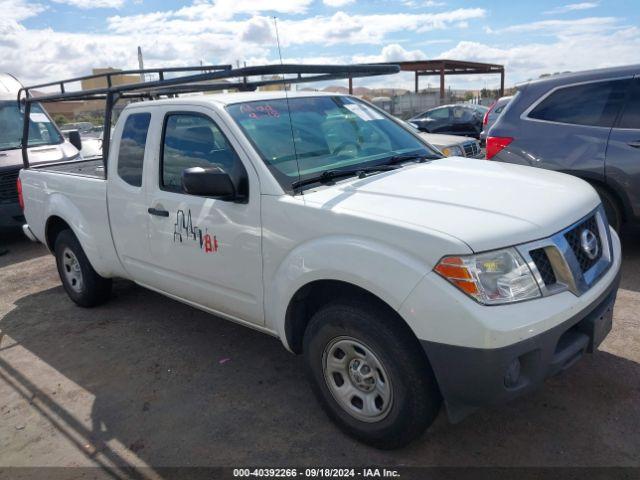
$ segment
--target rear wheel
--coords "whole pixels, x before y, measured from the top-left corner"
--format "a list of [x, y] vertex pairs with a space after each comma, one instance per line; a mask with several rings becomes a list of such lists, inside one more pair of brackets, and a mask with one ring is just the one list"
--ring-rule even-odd
[[343, 431], [363, 442], [384, 449], [399, 448], [417, 437], [436, 419], [441, 403], [441, 397], [432, 371], [415, 337], [392, 316], [369, 304], [344, 300], [327, 305], [314, 315], [305, 333], [303, 345], [307, 372], [315, 392], [325, 410]]
[[113, 281], [100, 276], [92, 267], [75, 235], [69, 230], [64, 230], [57, 236], [54, 248], [59, 275], [65, 290], [71, 299], [77, 304], [83, 307], [92, 307], [104, 303], [110, 296]]
[[619, 233], [622, 225], [622, 213], [617, 199], [606, 190], [598, 186], [594, 186], [594, 187], [601, 199], [609, 224]]

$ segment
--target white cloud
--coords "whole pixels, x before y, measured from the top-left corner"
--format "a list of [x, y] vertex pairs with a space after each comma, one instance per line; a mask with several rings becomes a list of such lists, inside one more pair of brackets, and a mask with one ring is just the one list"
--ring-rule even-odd
[[546, 14], [560, 14], [575, 11], [580, 11], [595, 8], [600, 4], [597, 2], [582, 2], [580, 3], [574, 3], [561, 6], [551, 9], [542, 13]]
[[3, 25], [7, 25], [11, 22], [19, 22], [28, 18], [35, 16], [44, 11], [46, 7], [37, 3], [29, 3], [23, 0], [0, 0], [0, 12], [2, 12], [2, 16], [0, 18], [0, 29]]
[[[45, 11], [45, 6], [25, 0], [0, 0], [0, 46], [1, 70], [13, 73], [27, 84], [90, 73], [91, 68], [107, 66], [129, 68], [137, 66], [136, 46], [142, 46], [146, 66], [181, 66], [202, 63], [234, 63], [239, 60], [251, 65], [277, 62], [272, 14], [284, 14], [277, 22], [284, 53], [293, 52], [285, 61], [307, 63], [389, 62], [427, 58], [448, 58], [506, 64], [507, 84], [536, 77], [543, 73], [619, 65], [637, 62], [637, 53], [640, 49], [640, 28], [614, 17], [591, 17], [572, 20], [547, 19], [492, 30], [488, 24], [484, 33], [473, 24], [487, 15], [482, 8], [462, 8], [432, 12], [405, 8], [397, 13], [350, 14], [340, 10], [327, 15], [308, 15], [313, 0], [197, 0], [185, 7], [138, 15], [119, 15], [110, 17], [101, 33], [71, 33], [47, 29], [26, 28], [21, 22]], [[358, 84], [407, 86], [412, 89], [413, 76], [403, 75], [358, 80]], [[476, 85], [486, 77], [447, 77], [447, 85]], [[449, 39], [468, 23], [470, 28], [465, 36], [481, 40], [454, 43]], [[487, 77], [488, 86], [497, 84], [499, 76]], [[375, 49], [359, 49], [359, 45], [376, 45]], [[398, 41], [397, 34], [406, 35], [407, 41]], [[68, 2], [86, 2], [90, 0], [59, 0]], [[423, 7], [429, 2], [415, 0]], [[99, 2], [115, 2], [119, 0], [95, 0]]]
[[403, 0], [403, 5], [412, 8], [419, 8], [424, 7], [428, 8], [445, 6], [446, 4], [445, 2], [433, 0]]
[[53, 0], [54, 2], [73, 6], [82, 9], [105, 8], [121, 8], [124, 4], [126, 0]]
[[[445, 12], [412, 14], [408, 13], [386, 14], [353, 15], [340, 11], [330, 16], [316, 16], [301, 18], [284, 18], [278, 21], [279, 32], [283, 46], [305, 44], [333, 45], [338, 43], [365, 44], [380, 44], [388, 34], [395, 32], [412, 31], [423, 33], [431, 30], [450, 28], [457, 23], [485, 17], [486, 11], [479, 8], [463, 8]], [[210, 4], [195, 4], [178, 10], [130, 16], [115, 16], [108, 18], [108, 27], [113, 33], [129, 34], [143, 31], [149, 35], [160, 34], [187, 35], [207, 32], [226, 36], [233, 35], [245, 29], [247, 20], [242, 21], [221, 17]], [[271, 7], [277, 6], [278, 1], [269, 3]], [[290, 3], [284, 2], [287, 6], [291, 7]], [[248, 21], [259, 22], [252, 19]]]
[[246, 14], [257, 15], [263, 12], [268, 12], [288, 14], [301, 14], [306, 13], [313, 0], [195, 0], [191, 6], [184, 7], [176, 11], [168, 11], [167, 14], [185, 18], [195, 21], [206, 18], [211, 19], [225, 20], [230, 19], [239, 14]]
[[275, 42], [275, 38], [272, 20], [266, 17], [253, 17], [248, 21], [247, 21], [243, 27], [240, 37], [243, 41], [254, 43]]
[[323, 0], [324, 4], [330, 7], [339, 8], [337, 7], [342, 7], [355, 2], [355, 0]]
[[546, 20], [514, 25], [495, 30], [493, 30], [489, 27], [484, 30], [488, 33], [496, 34], [513, 33], [517, 34], [528, 33], [536, 33], [563, 36], [590, 33], [600, 33], [620, 28], [619, 21], [616, 17], [587, 17], [574, 20]]
[[397, 43], [390, 44], [382, 48], [380, 54], [367, 56], [357, 55], [353, 57], [353, 61], [357, 63], [395, 62], [404, 61], [408, 61], [425, 59], [426, 57], [425, 53], [420, 50], [407, 50]]
[[440, 57], [501, 64], [505, 64], [507, 83], [511, 84], [533, 78], [538, 78], [541, 74], [562, 71], [576, 71], [636, 63], [640, 44], [640, 27], [625, 27], [604, 29], [596, 32], [576, 30], [561, 34], [552, 43], [527, 43], [511, 46], [497, 45], [468, 41], [461, 41], [453, 48], [441, 53]]

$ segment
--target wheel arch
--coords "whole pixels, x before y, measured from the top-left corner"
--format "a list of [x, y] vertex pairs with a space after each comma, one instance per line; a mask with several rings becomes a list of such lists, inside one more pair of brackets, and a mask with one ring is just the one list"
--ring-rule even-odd
[[631, 206], [627, 197], [621, 190], [613, 188], [613, 186], [603, 180], [595, 179], [584, 179], [593, 186], [600, 188], [609, 194], [617, 204], [621, 215], [623, 224], [627, 222], [632, 216]]
[[45, 231], [45, 242], [48, 249], [53, 253], [55, 248], [55, 242], [59, 234], [63, 231], [67, 229], [73, 231], [73, 227], [61, 217], [57, 215], [52, 215], [46, 220]]
[[[395, 322], [408, 332], [409, 332], [419, 346], [419, 342], [410, 326], [394, 308], [377, 295], [355, 284], [339, 280], [324, 279], [312, 281], [299, 288], [292, 297], [286, 309], [284, 331], [287, 344], [290, 350], [297, 354], [302, 353], [302, 343], [305, 332], [310, 320], [317, 311], [325, 305], [338, 299], [356, 300], [370, 302], [383, 311]], [[425, 360], [428, 360], [425, 353]]]

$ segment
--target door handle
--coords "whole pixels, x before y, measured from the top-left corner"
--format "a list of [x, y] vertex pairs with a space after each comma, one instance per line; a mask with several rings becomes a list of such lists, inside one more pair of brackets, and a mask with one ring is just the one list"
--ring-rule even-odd
[[149, 207], [151, 208], [148, 208], [148, 213], [152, 215], [163, 217], [169, 217], [169, 212], [165, 210], [153, 208]]
[[632, 141], [634, 142], [629, 142], [628, 145], [634, 148], [640, 148], [640, 141]]

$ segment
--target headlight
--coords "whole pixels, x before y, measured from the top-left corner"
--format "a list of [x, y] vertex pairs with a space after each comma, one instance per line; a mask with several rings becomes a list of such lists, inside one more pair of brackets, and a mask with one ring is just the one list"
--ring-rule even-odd
[[444, 155], [448, 157], [453, 156], [464, 156], [462, 148], [458, 146], [448, 146], [450, 147], [446, 147], [441, 150]]
[[508, 303], [537, 298], [542, 295], [539, 287], [528, 266], [514, 248], [507, 249], [466, 256], [451, 256], [443, 258], [435, 268], [436, 272], [463, 292], [481, 303], [491, 305]]

